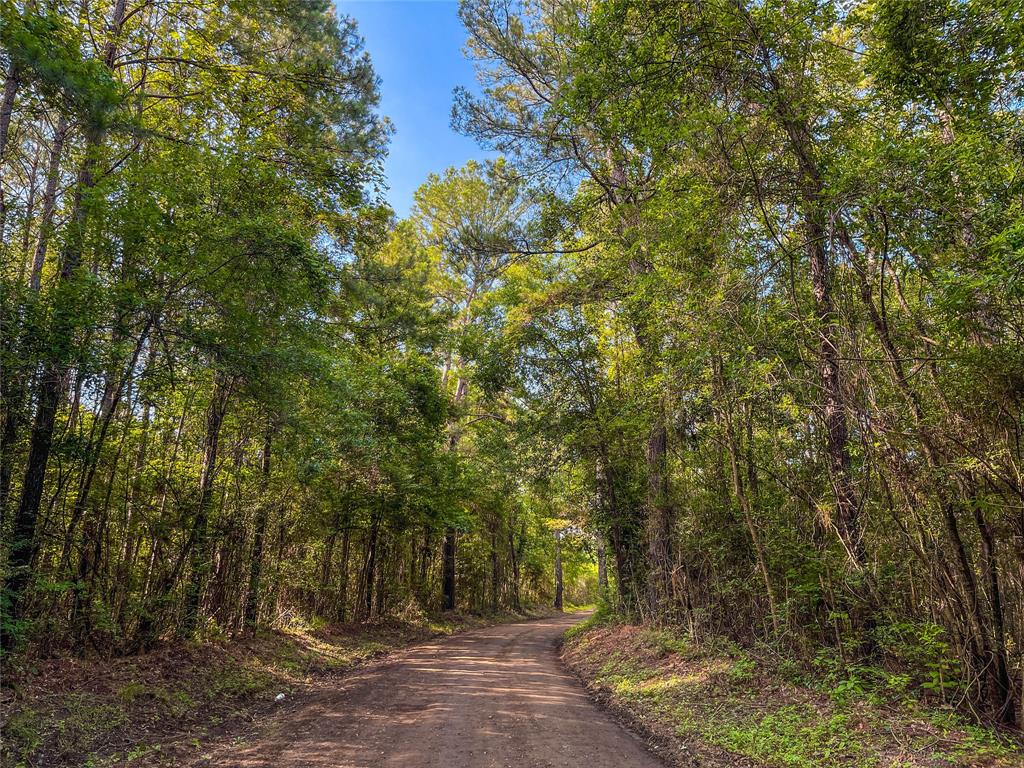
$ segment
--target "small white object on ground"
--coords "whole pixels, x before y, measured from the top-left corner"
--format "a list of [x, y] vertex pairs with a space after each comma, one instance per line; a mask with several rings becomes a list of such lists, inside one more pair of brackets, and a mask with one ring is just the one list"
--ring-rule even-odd
[[285, 699], [285, 695], [284, 693], [280, 693], [275, 697], [275, 701], [281, 701]]

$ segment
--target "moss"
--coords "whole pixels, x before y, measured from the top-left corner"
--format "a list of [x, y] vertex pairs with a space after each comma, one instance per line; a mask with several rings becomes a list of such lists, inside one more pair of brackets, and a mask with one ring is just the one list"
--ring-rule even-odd
[[171, 690], [161, 687], [155, 687], [151, 692], [153, 697], [160, 705], [166, 715], [172, 718], [180, 718], [193, 711], [197, 705], [192, 695], [183, 690]]
[[666, 629], [648, 629], [643, 634], [644, 642], [649, 645], [660, 655], [665, 656], [676, 653], [685, 653], [689, 646], [687, 641], [684, 637]]
[[124, 704], [130, 704], [138, 698], [146, 695], [149, 691], [146, 685], [139, 681], [133, 681], [120, 688], [117, 692], [118, 697]]
[[97, 703], [94, 697], [84, 694], [70, 694], [63, 699], [64, 711], [56, 724], [56, 741], [57, 751], [61, 753], [76, 753], [87, 752], [94, 748], [95, 744], [109, 733], [128, 723], [128, 716], [123, 706], [119, 703], [103, 702]]
[[230, 668], [220, 671], [214, 675], [210, 681], [210, 691], [211, 697], [222, 697], [237, 698], [265, 691], [275, 683], [273, 676], [267, 672], [256, 668], [243, 666]]

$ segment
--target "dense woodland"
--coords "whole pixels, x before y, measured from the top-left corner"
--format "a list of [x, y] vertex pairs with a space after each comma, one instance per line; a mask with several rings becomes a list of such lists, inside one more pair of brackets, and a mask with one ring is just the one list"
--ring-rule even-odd
[[2, 12], [0, 363], [3, 407], [0, 484], [5, 581], [2, 634], [6, 653], [132, 654], [171, 639], [232, 635], [300, 616], [347, 622], [412, 610], [503, 610], [555, 599], [554, 562], [566, 561], [568, 598], [585, 598], [585, 563], [594, 562], [602, 601], [633, 620], [679, 624], [694, 636], [763, 644], [819, 668], [899, 669], [922, 694], [1006, 726], [1024, 718], [1024, 409], [1024, 16], [1018, 0], [531, 0], [462, 0], [461, 11], [480, 84], [456, 93], [452, 123], [504, 157], [426, 179], [410, 217], [399, 221], [383, 202], [382, 162], [391, 126], [377, 111], [378, 84], [355, 27], [323, 0], [4, 2]]

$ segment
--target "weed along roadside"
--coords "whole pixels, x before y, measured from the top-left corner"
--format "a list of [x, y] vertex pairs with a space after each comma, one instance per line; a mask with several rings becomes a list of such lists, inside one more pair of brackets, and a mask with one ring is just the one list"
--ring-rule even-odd
[[[231, 641], [167, 645], [146, 654], [107, 661], [64, 659], [42, 660], [12, 671], [3, 690], [2, 750], [0, 762], [3, 766], [81, 766], [126, 765], [138, 766], [183, 765], [201, 755], [204, 749], [222, 741], [242, 738], [262, 723], [301, 704], [310, 693], [387, 654], [430, 639], [524, 618], [521, 613], [490, 616], [454, 614], [436, 618], [421, 616], [413, 620], [390, 619], [368, 624], [313, 628], [298, 622], [281, 631], [261, 630], [255, 636]], [[546, 615], [536, 611], [525, 618]]]
[[748, 650], [713, 638], [695, 643], [680, 630], [622, 624], [600, 611], [565, 633], [560, 650], [562, 660], [601, 704], [646, 739], [673, 765], [718, 768], [791, 766], [797, 768], [1009, 768], [1024, 765], [1024, 745], [1017, 734], [977, 726], [947, 708], [937, 708], [913, 695], [901, 681], [887, 681], [884, 673], [861, 670], [859, 678], [837, 678], [827, 670], [796, 665], [765, 648]]

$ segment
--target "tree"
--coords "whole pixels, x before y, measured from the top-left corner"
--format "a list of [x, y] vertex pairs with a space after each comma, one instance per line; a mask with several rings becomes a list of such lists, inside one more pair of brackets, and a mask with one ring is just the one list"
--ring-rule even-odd
[[[892, 634], [937, 623], [964, 660], [963, 690], [997, 720], [1014, 720], [1017, 639], [1004, 616], [1020, 594], [1004, 535], [1018, 527], [1000, 512], [1019, 502], [1015, 450], [1001, 435], [1016, 431], [1021, 403], [1005, 385], [1005, 361], [1019, 358], [1007, 271], [1018, 213], [1004, 164], [1019, 154], [1010, 139], [1020, 128], [1019, 20], [1000, 3], [869, 4], [848, 12], [829, 2], [778, 2], [514, 4], [467, 0], [461, 6], [483, 94], [460, 93], [455, 111], [461, 128], [509, 154], [511, 168], [541, 184], [565, 246], [521, 304], [531, 341], [517, 351], [552, 404], [541, 407], [547, 424], [615, 423], [619, 433], [592, 442], [595, 456], [582, 454], [579, 429], [552, 431], [587, 468], [593, 496], [591, 525], [609, 525], [620, 589], [641, 570], [647, 580], [644, 619], [694, 622], [741, 637], [803, 633], [866, 660], [893, 653]], [[647, 529], [647, 546], [632, 567], [621, 539], [632, 515]], [[998, 408], [998, 416], [977, 401], [978, 387]]]

